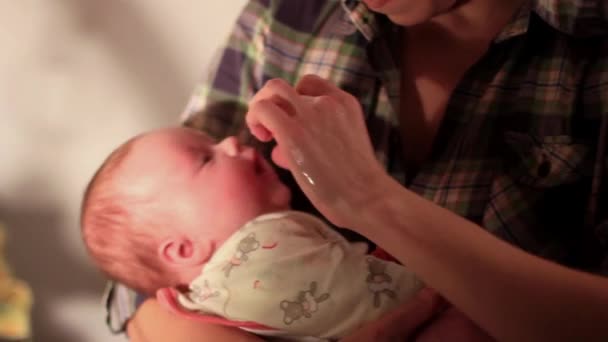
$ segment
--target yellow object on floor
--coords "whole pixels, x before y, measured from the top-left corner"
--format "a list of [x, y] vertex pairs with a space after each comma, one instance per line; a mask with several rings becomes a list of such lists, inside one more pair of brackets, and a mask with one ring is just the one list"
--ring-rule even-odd
[[6, 233], [2, 226], [0, 226], [0, 339], [21, 340], [29, 338], [31, 334], [30, 314], [32, 303], [32, 294], [28, 285], [24, 282], [14, 278], [5, 256]]

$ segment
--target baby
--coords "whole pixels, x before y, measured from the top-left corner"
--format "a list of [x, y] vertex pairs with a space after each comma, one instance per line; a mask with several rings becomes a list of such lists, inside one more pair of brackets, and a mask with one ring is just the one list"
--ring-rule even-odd
[[84, 196], [81, 221], [83, 237], [89, 252], [99, 267], [110, 277], [144, 293], [153, 295], [175, 312], [204, 321], [237, 327], [263, 335], [292, 339], [333, 339], [346, 336], [364, 323], [378, 318], [411, 297], [422, 285], [413, 274], [399, 264], [368, 255], [365, 244], [349, 242], [319, 219], [303, 212], [289, 211], [290, 191], [278, 178], [272, 167], [253, 148], [239, 145], [236, 138], [230, 137], [218, 143], [198, 131], [186, 128], [168, 128], [144, 134], [131, 139], [112, 153], [93, 177]]

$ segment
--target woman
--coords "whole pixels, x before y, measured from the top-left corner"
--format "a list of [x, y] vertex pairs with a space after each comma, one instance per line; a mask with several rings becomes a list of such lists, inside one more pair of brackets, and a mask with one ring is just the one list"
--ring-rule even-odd
[[[606, 340], [601, 322], [607, 320], [607, 280], [589, 273], [606, 272], [606, 247], [601, 244], [603, 223], [606, 219], [604, 169], [607, 96], [603, 96], [608, 59], [603, 1], [525, 0], [423, 0], [309, 1], [250, 1], [240, 18], [214, 77], [188, 110], [186, 124], [201, 128], [219, 137], [244, 130], [245, 104], [252, 98], [248, 120], [254, 134], [264, 140], [277, 139], [279, 150], [273, 155], [276, 162], [290, 168], [313, 203], [333, 222], [367, 236], [410, 268], [497, 340]], [[180, 327], [182, 333], [199, 329], [202, 336], [229, 333], [217, 327], [184, 327], [186, 323], [173, 318], [161, 317], [153, 300], [146, 301], [129, 325], [144, 333], [154, 329], [154, 319], [163, 319], [165, 332]], [[304, 74], [317, 74], [352, 95], [348, 95], [326, 82]], [[295, 89], [280, 81], [264, 82], [276, 76], [287, 80]]]

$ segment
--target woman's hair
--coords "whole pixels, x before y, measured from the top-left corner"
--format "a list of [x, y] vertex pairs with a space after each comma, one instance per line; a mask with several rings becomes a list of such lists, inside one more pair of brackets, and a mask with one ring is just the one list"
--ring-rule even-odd
[[93, 176], [86, 189], [82, 201], [80, 222], [83, 239], [89, 253], [99, 268], [109, 277], [143, 293], [152, 294], [159, 288], [170, 285], [165, 277], [167, 273], [157, 256], [157, 248], [153, 233], [155, 223], [141, 215], [143, 204], [151, 199], [139, 198], [125, 191], [123, 183], [116, 181], [127, 159], [132, 150], [137, 138], [133, 138], [120, 146], [110, 154]]

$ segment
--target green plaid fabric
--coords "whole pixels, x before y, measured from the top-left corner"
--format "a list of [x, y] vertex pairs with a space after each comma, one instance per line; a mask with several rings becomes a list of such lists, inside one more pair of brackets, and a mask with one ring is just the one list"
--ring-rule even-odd
[[[574, 267], [598, 273], [607, 271], [606, 242], [608, 235], [607, 185], [608, 99], [608, 89], [608, 5], [603, 1], [532, 0], [527, 3], [497, 37], [486, 55], [469, 70], [452, 95], [429, 160], [414, 172], [404, 168], [397, 117], [400, 91], [399, 52], [398, 40], [401, 30], [383, 17], [370, 12], [362, 2], [351, 0], [308, 0], [304, 1], [254, 0], [246, 5], [210, 78], [196, 90], [183, 116], [185, 124], [205, 131], [218, 139], [228, 135], [237, 135], [251, 142], [244, 124], [247, 102], [267, 80], [278, 77], [294, 83], [304, 74], [315, 74], [330, 80], [359, 99], [365, 112], [367, 125], [378, 158], [395, 179], [422, 196], [476, 223], [501, 238], [531, 253]], [[119, 328], [134, 310], [132, 295], [130, 304], [114, 295], [109, 301], [113, 320]], [[295, 209], [312, 210], [299, 193]]]

